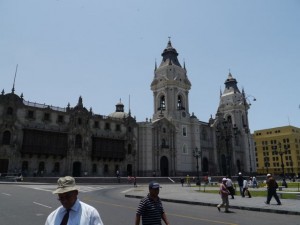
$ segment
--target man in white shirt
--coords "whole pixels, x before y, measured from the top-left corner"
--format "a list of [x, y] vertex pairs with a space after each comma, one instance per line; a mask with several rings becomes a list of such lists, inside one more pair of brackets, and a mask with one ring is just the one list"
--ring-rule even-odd
[[234, 199], [235, 190], [233, 186], [233, 183], [230, 177], [228, 176], [225, 178], [227, 179], [226, 184], [226, 186], [230, 193], [231, 197], [231, 199]]
[[70, 225], [74, 224], [83, 225], [103, 225], [101, 218], [97, 210], [93, 207], [85, 203], [80, 201], [77, 197], [78, 193], [78, 190], [75, 183], [75, 179], [71, 176], [67, 176], [58, 179], [58, 185], [57, 189], [53, 193], [58, 195], [58, 199], [61, 203], [63, 205], [59, 207], [49, 215], [46, 221], [45, 225], [65, 225], [69, 224]]

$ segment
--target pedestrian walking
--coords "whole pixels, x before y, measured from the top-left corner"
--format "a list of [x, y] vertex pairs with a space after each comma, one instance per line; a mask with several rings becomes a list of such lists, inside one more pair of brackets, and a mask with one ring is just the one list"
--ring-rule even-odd
[[190, 179], [189, 175], [187, 175], [186, 178], [186, 182], [188, 187], [190, 187], [191, 186]]
[[137, 179], [135, 175], [133, 179], [134, 180], [133, 185], [134, 183], [134, 187], [137, 187]]
[[253, 188], [257, 188], [258, 187], [257, 182], [257, 180], [255, 176], [253, 176], [252, 180]]
[[180, 181], [183, 188], [184, 182], [184, 178], [180, 178]]
[[57, 188], [53, 193], [58, 195], [58, 199], [62, 205], [52, 212], [47, 218], [45, 225], [65, 225], [69, 224], [84, 225], [103, 225], [101, 218], [97, 210], [93, 207], [81, 201], [77, 198], [78, 194], [78, 188], [76, 187], [75, 178], [69, 176], [59, 178], [57, 182], [58, 186]]
[[223, 177], [222, 182], [220, 185], [220, 189], [219, 191], [222, 201], [221, 203], [217, 205], [217, 208], [220, 213], [221, 209], [221, 207], [225, 207], [225, 211], [223, 212], [227, 213], [231, 212], [229, 210], [229, 202], [228, 195], [230, 194], [226, 186], [227, 179]]
[[226, 185], [227, 189], [228, 189], [231, 196], [231, 199], [234, 199], [235, 191], [234, 186], [233, 188], [233, 183], [229, 175], [228, 177], [227, 175], [226, 180], [227, 178]]
[[160, 186], [158, 182], [152, 181], [149, 185], [149, 192], [147, 196], [140, 201], [136, 214], [135, 225], [139, 225], [141, 217], [142, 217], [142, 225], [161, 225], [161, 220], [163, 220], [166, 225], [170, 225], [170, 224], [165, 213], [162, 203], [158, 195], [159, 195]]
[[241, 172], [239, 172], [238, 174], [237, 181], [239, 186], [240, 192], [240, 194], [243, 198], [244, 197], [243, 194], [243, 183], [244, 179]]
[[251, 198], [251, 194], [248, 187], [248, 183], [249, 181], [245, 179], [244, 178], [243, 185], [243, 193], [242, 197], [245, 197], [245, 191], [247, 193], [249, 198]]
[[273, 196], [274, 196], [275, 200], [277, 201], [277, 205], [281, 205], [281, 202], [277, 194], [276, 190], [278, 187], [278, 185], [276, 181], [271, 174], [267, 174], [267, 182], [266, 180], [267, 186], [267, 191], [268, 191], [266, 204], [270, 204], [270, 202]]

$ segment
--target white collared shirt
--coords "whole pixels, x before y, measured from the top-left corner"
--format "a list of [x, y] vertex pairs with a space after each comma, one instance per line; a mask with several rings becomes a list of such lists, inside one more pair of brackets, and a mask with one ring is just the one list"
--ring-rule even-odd
[[[93, 207], [85, 203], [80, 201], [77, 199], [75, 203], [72, 207], [69, 213], [69, 216], [68, 225], [103, 225], [103, 223], [99, 214], [97, 210]], [[63, 206], [61, 206], [58, 208], [49, 215], [46, 221], [45, 225], [60, 225], [61, 222], [64, 216], [67, 211]]]

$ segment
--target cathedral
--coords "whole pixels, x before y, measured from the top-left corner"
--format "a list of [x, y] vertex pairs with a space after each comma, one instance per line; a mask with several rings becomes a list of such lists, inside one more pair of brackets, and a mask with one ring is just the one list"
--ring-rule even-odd
[[256, 171], [256, 161], [252, 136], [249, 129], [248, 112], [250, 105], [244, 90], [240, 91], [235, 78], [229, 73], [225, 83], [225, 88], [220, 94], [219, 105], [214, 116], [206, 122], [200, 121], [194, 114], [189, 112], [189, 93], [191, 85], [185, 66], [180, 64], [177, 51], [169, 40], [166, 47], [161, 54], [162, 60], [159, 66], [155, 65], [153, 80], [151, 84], [151, 89], [153, 93], [153, 115], [151, 119], [138, 123], [129, 110], [127, 114], [121, 101], [116, 104], [115, 112], [108, 115], [100, 115], [84, 107], [83, 98], [79, 97], [77, 105], [64, 108], [30, 102], [23, 98], [23, 94], [17, 95], [13, 86], [12, 91], [6, 94], [4, 89], [0, 95], [0, 173], [4, 174], [21, 173], [25, 176], [53, 176], [72, 175], [76, 177], [85, 176], [115, 176], [117, 171], [123, 176], [170, 176], [235, 175], [239, 172], [251, 173]]

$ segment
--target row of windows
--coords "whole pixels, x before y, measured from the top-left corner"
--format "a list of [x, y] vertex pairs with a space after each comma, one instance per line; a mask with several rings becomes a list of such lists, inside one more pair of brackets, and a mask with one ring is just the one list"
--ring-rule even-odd
[[[35, 111], [31, 110], [28, 110], [27, 113], [26, 118], [30, 120], [34, 120], [35, 118]], [[56, 121], [58, 124], [62, 124], [65, 123], [65, 119], [64, 115], [57, 115]], [[51, 122], [51, 114], [47, 112], [45, 112], [43, 116], [43, 121], [46, 122]], [[99, 121], [94, 121], [93, 128], [100, 128], [100, 125]], [[111, 124], [109, 123], [105, 123], [104, 128], [106, 130], [111, 130]], [[8, 107], [7, 111], [7, 115], [12, 115], [13, 113], [13, 109], [10, 107]], [[120, 124], [116, 124], [115, 129], [115, 131], [121, 131], [121, 126]], [[82, 119], [78, 117], [77, 121], [76, 121], [78, 125], [82, 125], [83, 123]], [[130, 130], [129, 131], [130, 133]]]
[[[9, 131], [5, 131], [3, 134], [2, 140], [2, 144], [5, 145], [9, 145], [11, 141], [11, 133]], [[82, 136], [79, 134], [78, 133], [75, 137], [75, 148], [82, 148]], [[131, 144], [128, 144], [128, 154], [132, 154], [132, 148]], [[163, 138], [163, 142], [164, 146], [167, 146], [165, 141]]]
[[[34, 176], [41, 176], [46, 172], [45, 163], [46, 162], [41, 161], [40, 163], [39, 161], [38, 169], [35, 169], [32, 171]], [[29, 162], [27, 161], [23, 161], [22, 164], [22, 172], [25, 176], [29, 171]], [[53, 164], [53, 168], [51, 172], [54, 174], [60, 173], [60, 163], [58, 162], [56, 162]], [[109, 166], [108, 164], [104, 164], [103, 167], [103, 172], [105, 173], [109, 173]], [[92, 167], [92, 171], [93, 173], [97, 173], [98, 172], [98, 168], [97, 164], [93, 164]], [[120, 165], [115, 165], [115, 170], [118, 170], [119, 166]]]

